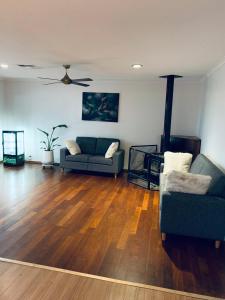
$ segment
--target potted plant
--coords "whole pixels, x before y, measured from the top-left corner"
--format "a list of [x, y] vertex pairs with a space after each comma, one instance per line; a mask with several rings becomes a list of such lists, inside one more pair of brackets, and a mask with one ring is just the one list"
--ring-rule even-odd
[[48, 133], [48, 132], [38, 128], [37, 129], [45, 135], [45, 140], [43, 140], [39, 143], [41, 143], [41, 149], [44, 149], [43, 158], [43, 162], [42, 160], [43, 166], [49, 165], [49, 166], [53, 165], [54, 161], [54, 159], [53, 150], [57, 147], [62, 145], [57, 144], [57, 140], [60, 138], [54, 136], [55, 130], [58, 128], [68, 128], [68, 126], [64, 124], [59, 124], [61, 125], [54, 126], [52, 129], [51, 133]]

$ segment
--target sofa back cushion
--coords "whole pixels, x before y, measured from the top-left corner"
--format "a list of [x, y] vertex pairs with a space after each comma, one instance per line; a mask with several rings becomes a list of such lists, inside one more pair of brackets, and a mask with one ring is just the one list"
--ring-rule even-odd
[[78, 137], [77, 136], [76, 141], [80, 147], [82, 155], [83, 154], [90, 154], [95, 155], [96, 149], [97, 138], [91, 137]]
[[[119, 146], [120, 146], [120, 140], [113, 138], [97, 138], [96, 151], [96, 155], [105, 155], [105, 154], [109, 147], [112, 143], [117, 142], [119, 143]], [[119, 147], [118, 148], [119, 151]]]
[[216, 196], [221, 197], [225, 197], [225, 174], [216, 166], [206, 157], [202, 154], [199, 154], [193, 163], [190, 170], [191, 173], [196, 174], [208, 175], [212, 177], [212, 180], [207, 194]]

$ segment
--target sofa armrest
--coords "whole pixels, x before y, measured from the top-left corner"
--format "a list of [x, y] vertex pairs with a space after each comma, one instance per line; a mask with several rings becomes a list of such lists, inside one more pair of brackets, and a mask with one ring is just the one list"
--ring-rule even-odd
[[172, 192], [163, 192], [162, 194], [160, 206], [160, 224], [161, 232], [163, 232], [207, 238], [214, 239], [225, 240], [225, 199], [218, 197], [206, 195], [201, 195]]
[[124, 159], [125, 151], [123, 150], [119, 150], [115, 152], [113, 156], [113, 164], [115, 173], [118, 173], [123, 169], [124, 165]]
[[66, 148], [61, 148], [60, 151], [60, 166], [66, 159], [66, 155], [69, 155], [69, 152], [67, 148], [65, 147]]

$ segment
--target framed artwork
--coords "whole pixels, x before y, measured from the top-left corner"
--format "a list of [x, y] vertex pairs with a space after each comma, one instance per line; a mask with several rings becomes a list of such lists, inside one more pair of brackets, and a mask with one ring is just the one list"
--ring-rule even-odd
[[82, 120], [95, 121], [114, 122], [118, 122], [119, 97], [119, 93], [101, 93], [87, 92], [83, 92], [82, 113]]

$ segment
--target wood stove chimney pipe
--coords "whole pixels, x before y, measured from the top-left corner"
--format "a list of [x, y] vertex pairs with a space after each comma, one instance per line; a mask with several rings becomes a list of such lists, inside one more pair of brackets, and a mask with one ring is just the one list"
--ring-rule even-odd
[[173, 101], [174, 83], [174, 79], [177, 78], [182, 78], [182, 76], [176, 75], [163, 75], [165, 76], [160, 76], [160, 78], [165, 78], [167, 79], [166, 98], [165, 108], [164, 125], [164, 130], [161, 148], [162, 152], [164, 152], [170, 150], [170, 144], [171, 124], [172, 113]]

